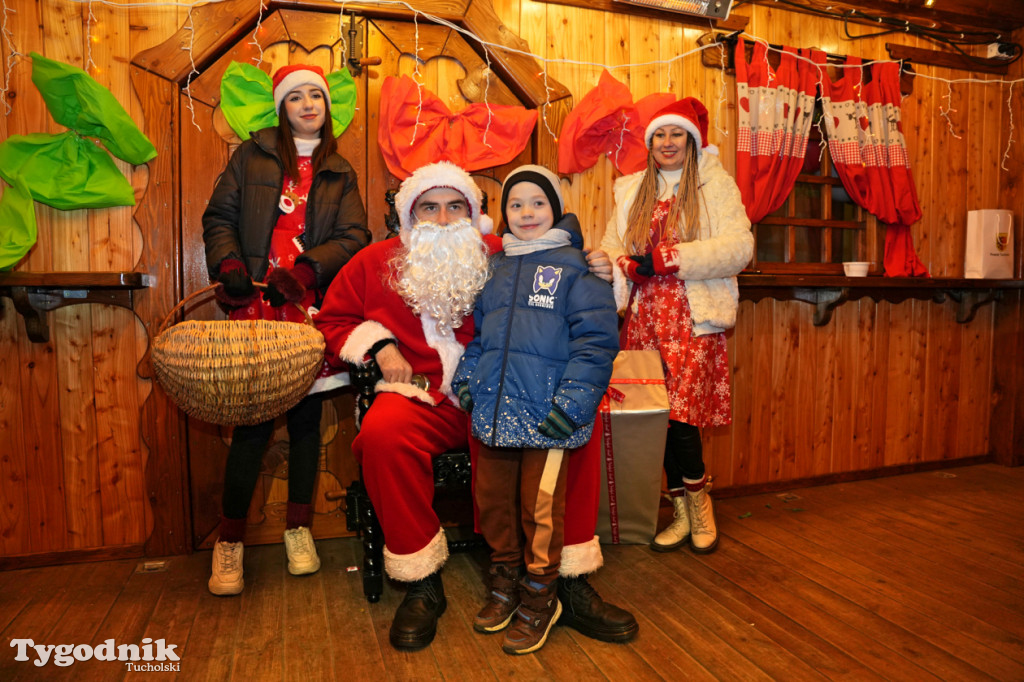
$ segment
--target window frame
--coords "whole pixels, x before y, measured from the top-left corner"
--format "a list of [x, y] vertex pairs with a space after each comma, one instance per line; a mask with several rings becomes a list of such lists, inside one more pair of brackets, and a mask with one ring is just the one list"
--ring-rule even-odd
[[[785, 216], [771, 215], [752, 225], [755, 242], [754, 254], [747, 271], [776, 274], [844, 275], [842, 262], [831, 261], [833, 241], [837, 230], [854, 230], [858, 232], [856, 243], [856, 257], [850, 260], [870, 262], [868, 275], [882, 274], [884, 234], [876, 217], [855, 203], [857, 220], [832, 220], [832, 188], [844, 188], [841, 179], [832, 175], [832, 162], [827, 143], [822, 150], [820, 174], [798, 174], [794, 187], [781, 208], [785, 210]], [[783, 261], [761, 260], [758, 255], [757, 243], [760, 226], [786, 229], [783, 244]], [[795, 260], [797, 254], [798, 232], [797, 228], [821, 229], [820, 260], [815, 262]], [[818, 187], [820, 199], [820, 218], [797, 216], [797, 189], [799, 185]], [[811, 129], [808, 139], [808, 153], [814, 152], [819, 148], [822, 138], [819, 128], [815, 125]], [[821, 116], [820, 98], [816, 104], [816, 115]]]

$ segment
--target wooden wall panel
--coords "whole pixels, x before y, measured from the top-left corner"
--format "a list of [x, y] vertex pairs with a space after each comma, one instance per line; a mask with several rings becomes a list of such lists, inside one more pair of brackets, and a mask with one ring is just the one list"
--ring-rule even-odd
[[0, 553], [7, 555], [28, 552], [31, 545], [29, 533], [28, 504], [29, 494], [39, 494], [36, 486], [30, 487], [26, 469], [27, 449], [27, 435], [23, 427], [25, 416], [20, 387], [21, 383], [19, 354], [10, 350], [19, 348], [18, 338], [25, 334], [24, 326], [16, 312], [12, 300], [0, 299], [3, 315], [0, 319], [0, 347], [6, 350], [0, 354]]
[[[139, 270], [155, 277], [157, 285], [138, 294], [135, 314], [102, 305], [72, 306], [50, 313], [51, 341], [39, 345], [26, 340], [23, 323], [6, 301], [0, 325], [0, 551], [5, 555], [92, 549], [145, 542], [150, 553], [186, 552], [192, 537], [204, 536], [209, 529], [190, 530], [182, 417], [153, 386], [146, 350], [149, 332], [182, 294], [204, 283], [198, 224], [212, 175], [177, 169], [176, 142], [166, 136], [179, 115], [187, 126], [193, 114], [166, 80], [127, 67], [133, 55], [160, 44], [188, 23], [187, 7], [95, 5], [87, 43], [84, 5], [57, 0], [25, 4], [7, 18], [18, 48], [84, 67], [91, 49], [94, 77], [112, 92], [157, 145], [160, 157], [138, 170], [118, 163], [138, 189], [140, 207], [64, 212], [38, 205], [39, 242], [17, 270]], [[999, 303], [982, 307], [967, 325], [955, 322], [956, 304], [925, 301], [844, 303], [826, 326], [813, 326], [811, 306], [798, 302], [744, 301], [728, 339], [733, 376], [733, 425], [704, 432], [706, 458], [719, 488], [780, 484], [784, 481], [995, 453], [1003, 461], [1020, 463], [1024, 432], [1024, 374], [1013, 360], [1024, 345], [1021, 296], [1011, 292]], [[1016, 268], [1021, 275], [1024, 202], [1024, 84], [1011, 91], [1015, 133], [1010, 141], [1007, 84], [935, 81], [972, 77], [969, 72], [918, 65], [913, 93], [903, 100], [904, 131], [924, 215], [912, 228], [920, 257], [934, 277], [961, 276], [967, 210], [997, 205], [1015, 212]], [[735, 97], [733, 76], [702, 66], [699, 53], [667, 62], [694, 49], [704, 27], [521, 0], [496, 0], [495, 13], [541, 58], [585, 63], [550, 62], [547, 71], [580, 99], [597, 83], [603, 63], [629, 86], [634, 99], [663, 90], [702, 98], [711, 115], [710, 137], [730, 173], [735, 169]], [[358, 168], [373, 230], [383, 235], [383, 189], [368, 179], [383, 177], [376, 140], [380, 80], [389, 72], [411, 73], [411, 34], [392, 20], [374, 20], [404, 43], [399, 51], [371, 25], [364, 54], [383, 56], [386, 64], [364, 71], [365, 97], [350, 134], [367, 140], [366, 163]], [[917, 38], [894, 35], [851, 41], [844, 37], [842, 24], [766, 5], [737, 8], [751, 17], [747, 33], [771, 41], [884, 59], [886, 41], [935, 49]], [[612, 208], [613, 165], [605, 160], [562, 183], [570, 205], [579, 214], [588, 246], [599, 243]], [[0, 119], [0, 136], [57, 130], [31, 81], [31, 61], [22, 56], [10, 71], [11, 113]], [[343, 477], [356, 472], [347, 451], [352, 433], [349, 404], [335, 400], [324, 410], [333, 442], [326, 448], [329, 470]], [[453, 103], [463, 68], [448, 58], [422, 66], [426, 86]], [[342, 57], [335, 48], [314, 50], [308, 58], [334, 64]], [[290, 61], [282, 45], [266, 46], [268, 60]], [[188, 205], [177, 206], [178, 182], [185, 182]], [[196, 110], [204, 130], [214, 122], [202, 106]], [[1024, 65], [1015, 63], [1006, 79], [1022, 78]], [[144, 111], [163, 111], [153, 122], [144, 120]], [[424, 35], [447, 30], [422, 24]], [[322, 15], [334, 31], [338, 16]], [[218, 434], [192, 434], [197, 437], [216, 442]]]
[[961, 423], [957, 419], [961, 363], [961, 335], [959, 327], [952, 319], [947, 306], [931, 304], [926, 311], [928, 317], [927, 340], [925, 350], [925, 373], [923, 424], [923, 457], [927, 459], [941, 459], [953, 457], [957, 447], [957, 431]]

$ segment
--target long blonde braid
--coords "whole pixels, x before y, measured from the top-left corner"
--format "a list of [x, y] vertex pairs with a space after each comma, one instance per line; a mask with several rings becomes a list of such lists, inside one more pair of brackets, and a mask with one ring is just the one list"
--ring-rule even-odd
[[[699, 235], [699, 180], [697, 150], [693, 136], [687, 136], [681, 177], [669, 215], [667, 225], [677, 225], [677, 235], [682, 242], [695, 241]], [[629, 255], [642, 255], [651, 249], [650, 229], [652, 216], [658, 200], [658, 168], [653, 154], [649, 150], [647, 168], [638, 188], [628, 216], [627, 229], [623, 239]]]

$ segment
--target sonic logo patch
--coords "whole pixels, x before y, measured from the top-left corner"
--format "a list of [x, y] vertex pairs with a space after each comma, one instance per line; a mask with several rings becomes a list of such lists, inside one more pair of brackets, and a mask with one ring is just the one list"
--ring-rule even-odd
[[537, 266], [537, 270], [535, 274], [533, 286], [534, 293], [538, 293], [544, 291], [551, 295], [555, 295], [561, 276], [562, 268], [556, 268], [552, 266]]
[[533, 284], [533, 295], [529, 296], [528, 305], [534, 307], [540, 307], [550, 309], [554, 308], [555, 295], [561, 278], [562, 268], [556, 268], [552, 266], [537, 266]]

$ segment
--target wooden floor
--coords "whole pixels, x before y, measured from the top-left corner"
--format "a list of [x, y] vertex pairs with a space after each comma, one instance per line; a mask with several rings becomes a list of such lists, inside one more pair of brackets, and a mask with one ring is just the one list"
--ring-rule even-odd
[[[643, 546], [605, 546], [605, 566], [593, 581], [605, 597], [634, 611], [641, 625], [637, 640], [625, 645], [600, 643], [567, 628], [556, 628], [538, 654], [511, 658], [500, 651], [500, 637], [474, 634], [470, 623], [482, 600], [482, 554], [453, 555], [443, 574], [449, 603], [433, 646], [416, 653], [398, 653], [387, 644], [388, 625], [402, 593], [390, 585], [379, 604], [367, 604], [361, 594], [359, 541], [349, 538], [318, 543], [324, 566], [317, 575], [298, 579], [287, 574], [282, 546], [251, 547], [245, 554], [245, 592], [237, 598], [216, 598], [206, 591], [210, 551], [169, 559], [166, 572], [141, 573], [135, 559], [0, 573], [0, 679], [151, 679], [175, 676], [188, 680], [480, 680], [487, 679], [564, 680], [840, 679], [851, 680], [1024, 680], [1024, 468], [977, 466], [717, 501], [721, 542], [717, 553], [700, 558], [688, 551], [660, 555]], [[126, 672], [124, 663], [91, 660], [63, 667], [15, 661], [11, 639], [31, 638], [38, 644], [139, 643], [145, 636], [178, 645], [180, 673]]]

